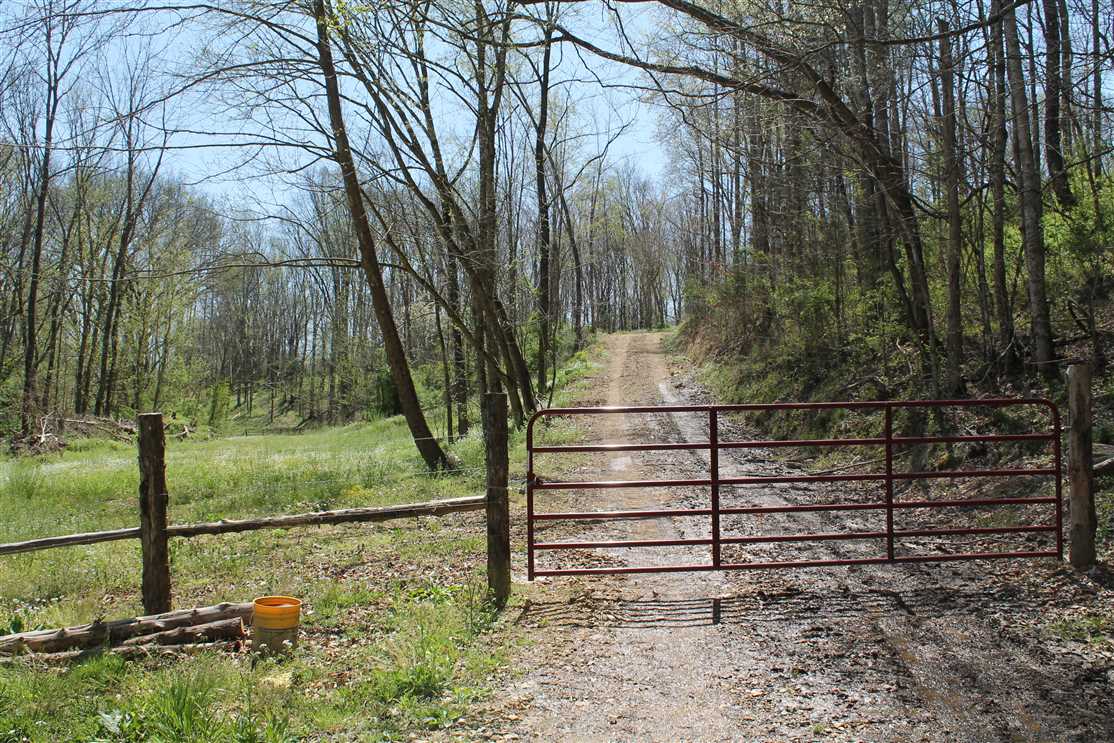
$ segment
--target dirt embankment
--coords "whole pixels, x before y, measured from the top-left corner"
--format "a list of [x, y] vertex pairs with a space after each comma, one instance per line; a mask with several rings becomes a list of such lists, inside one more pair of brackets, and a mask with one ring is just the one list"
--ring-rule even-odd
[[[468, 721], [467, 738], [618, 741], [1103, 741], [1114, 740], [1114, 647], [1107, 638], [1085, 643], [1070, 640], [1073, 618], [1114, 614], [1114, 583], [1109, 576], [1079, 577], [1053, 560], [682, 573], [543, 579], [526, 588], [526, 604], [514, 621], [530, 636], [488, 705]], [[657, 333], [609, 336], [606, 363], [584, 405], [707, 402], [707, 396], [684, 367], [671, 368]], [[568, 479], [706, 476], [707, 452], [667, 452], [583, 456], [570, 465], [544, 464]], [[707, 506], [707, 488], [541, 492], [539, 511]], [[556, 524], [539, 532], [538, 540], [707, 538], [709, 527], [704, 517]], [[708, 436], [706, 422], [690, 415], [592, 417], [585, 437], [591, 441], [698, 441]], [[660, 547], [543, 555], [539, 564], [592, 565], [661, 565], [707, 561], [707, 547]], [[731, 535], [801, 531], [870, 530], [870, 511], [864, 515], [815, 514], [733, 518], [723, 529]], [[738, 546], [732, 560], [820, 559], [871, 554], [878, 543], [829, 543]], [[727, 502], [796, 503], [847, 499], [848, 489], [843, 486], [762, 486], [723, 494]], [[721, 455], [721, 473], [773, 475], [793, 470], [767, 451], [742, 449]]]

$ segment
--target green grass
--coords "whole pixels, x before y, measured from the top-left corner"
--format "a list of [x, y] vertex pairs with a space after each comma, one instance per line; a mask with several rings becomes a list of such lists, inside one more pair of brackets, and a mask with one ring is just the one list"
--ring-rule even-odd
[[1114, 635], [1114, 614], [1104, 614], [1095, 612], [1058, 620], [1049, 624], [1049, 629], [1057, 638], [1078, 642], [1098, 643], [1105, 640], [1110, 641]]
[[[514, 633], [508, 627], [492, 634], [497, 618], [485, 601], [482, 515], [457, 518], [255, 532], [171, 540], [172, 581], [175, 607], [198, 606], [274, 593], [297, 595], [307, 602], [300, 645], [290, 659], [260, 662], [246, 654], [219, 653], [124, 662], [109, 655], [58, 668], [20, 662], [0, 667], [0, 741], [287, 741], [314, 735], [359, 740], [403, 740], [416, 731], [449, 727], [479, 697]], [[459, 475], [427, 475], [401, 417], [294, 435], [276, 434], [168, 443], [167, 466], [172, 524], [358, 506], [377, 506], [482, 493], [483, 446], [478, 429], [451, 447], [463, 467]], [[72, 444], [65, 453], [31, 460], [0, 459], [0, 542], [138, 524], [136, 454], [131, 447], [102, 440]], [[0, 634], [141, 614], [139, 545], [133, 540], [7, 556], [0, 560]], [[561, 370], [556, 405], [570, 400], [593, 365], [583, 353]], [[512, 433], [512, 479], [524, 476], [524, 431]], [[546, 442], [571, 438], [575, 433], [558, 423], [546, 430]]]

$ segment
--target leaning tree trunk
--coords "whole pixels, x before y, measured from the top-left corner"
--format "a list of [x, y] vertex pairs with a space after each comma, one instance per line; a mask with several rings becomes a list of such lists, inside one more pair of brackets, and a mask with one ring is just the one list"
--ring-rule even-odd
[[340, 167], [351, 218], [356, 232], [362, 265], [372, 296], [372, 302], [383, 340], [386, 359], [399, 397], [399, 402], [417, 448], [430, 470], [447, 469], [451, 464], [430, 429], [423, 414], [390, 304], [365, 207], [344, 123], [338, 80], [329, 37], [329, 21], [323, 0], [316, 0], [313, 7], [317, 30], [318, 61], [323, 74], [330, 121], [334, 137], [334, 158]]

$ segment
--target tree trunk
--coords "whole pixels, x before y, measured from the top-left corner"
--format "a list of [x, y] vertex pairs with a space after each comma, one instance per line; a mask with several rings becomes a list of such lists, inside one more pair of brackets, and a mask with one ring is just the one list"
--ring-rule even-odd
[[357, 238], [361, 262], [372, 296], [372, 301], [382, 336], [387, 363], [398, 394], [401, 407], [416, 446], [430, 470], [448, 469], [450, 462], [426, 422], [390, 305], [351, 152], [344, 123], [337, 72], [333, 61], [329, 29], [330, 20], [326, 12], [324, 0], [315, 0], [313, 8], [316, 25], [318, 60], [323, 76], [331, 127], [333, 132], [334, 158], [340, 167], [350, 215]]
[[[1014, 347], [1014, 332], [1013, 314], [1006, 272], [1005, 247], [1005, 196], [1007, 143], [1006, 112], [1006, 76], [1002, 40], [1002, 24], [1000, 20], [989, 27], [989, 52], [992, 68], [989, 106], [991, 113], [991, 151], [989, 155], [989, 168], [992, 197], [992, 230], [994, 293], [998, 335], [998, 354], [1002, 356], [1004, 369], [1012, 368], [1017, 357]], [[1000, 12], [1000, 0], [992, 0], [990, 14], [996, 17]]]
[[1100, 0], [1091, 0], [1091, 25], [1093, 64], [1092, 91], [1092, 157], [1096, 158], [1094, 171], [1098, 174], [1102, 172], [1102, 154], [1104, 150], [1103, 134], [1103, 100], [1102, 65], [1099, 61], [1104, 53], [1106, 46], [1101, 32], [1100, 17]]
[[945, 187], [947, 194], [948, 249], [947, 254], [948, 280], [947, 333], [946, 339], [947, 361], [944, 392], [948, 395], [962, 395], [964, 387], [961, 374], [963, 351], [963, 336], [961, 294], [962, 221], [959, 192], [961, 182], [956, 140], [956, 119], [953, 63], [948, 23], [940, 18], [938, 25], [940, 36], [939, 48], [940, 70], [942, 78], [943, 119], [942, 124], [943, 155], [945, 171]]
[[[55, 68], [52, 64], [48, 72], [48, 106], [45, 128], [43, 149], [35, 208], [35, 219], [32, 237], [32, 249], [27, 301], [25, 311], [24, 340], [24, 374], [21, 413], [21, 433], [26, 436], [31, 434], [37, 417], [37, 310], [45, 225], [46, 203], [51, 181], [50, 169], [53, 138], [53, 130], [58, 104], [57, 81], [54, 76]], [[51, 44], [51, 26], [47, 25], [47, 47]]]
[[1044, 139], [1045, 155], [1050, 175], [1052, 189], [1061, 206], [1068, 207], [1074, 205], [1075, 200], [1071, 191], [1062, 146], [1063, 138], [1061, 108], [1063, 93], [1062, 48], [1060, 6], [1059, 0], [1043, 0], [1045, 55], [1045, 95], [1044, 99], [1045, 133]]
[[1028, 291], [1033, 349], [1031, 359], [1041, 373], [1050, 376], [1056, 372], [1051, 363], [1053, 358], [1052, 336], [1045, 275], [1045, 250], [1043, 242], [1041, 187], [1040, 176], [1035, 162], [1029, 112], [1021, 61], [1021, 52], [1015, 11], [1010, 7], [1003, 19], [1006, 64], [1010, 89], [1018, 165], [1022, 234], [1028, 272]]
[[546, 23], [542, 62], [539, 84], [539, 105], [535, 131], [534, 153], [535, 169], [535, 182], [538, 216], [537, 244], [538, 248], [538, 323], [537, 388], [538, 395], [544, 397], [547, 383], [547, 365], [549, 350], [552, 296], [552, 281], [550, 275], [551, 241], [550, 207], [547, 191], [545, 168], [546, 141], [551, 54], [552, 24]]
[[[452, 364], [453, 372], [452, 395], [457, 411], [457, 433], [459, 437], [466, 436], [470, 427], [468, 415], [468, 385], [466, 361], [462, 335], [459, 327], [454, 322], [450, 334], [452, 349]], [[450, 258], [445, 262], [448, 276], [448, 301], [455, 315], [461, 316], [460, 287], [458, 270], [454, 261]]]
[[451, 370], [447, 343], [445, 337], [441, 317], [441, 308], [439, 304], [435, 304], [434, 308], [435, 314], [435, 325], [441, 361], [442, 373], [443, 394], [446, 422], [446, 440], [451, 444], [455, 439], [453, 421], [453, 404], [451, 378]]

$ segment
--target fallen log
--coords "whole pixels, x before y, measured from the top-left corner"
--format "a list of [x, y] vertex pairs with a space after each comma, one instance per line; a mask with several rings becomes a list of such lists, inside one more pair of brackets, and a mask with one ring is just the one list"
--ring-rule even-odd
[[85, 433], [90, 429], [95, 429], [106, 433], [114, 438], [130, 441], [138, 432], [134, 422], [106, 418], [87, 417], [83, 418], [62, 418], [61, 423], [86, 430], [80, 432]]
[[1093, 471], [1094, 476], [1102, 476], [1114, 473], [1114, 445], [1098, 443], [1093, 443], [1093, 456], [1094, 460]]
[[67, 663], [101, 656], [107, 654], [118, 655], [126, 659], [138, 659], [156, 657], [173, 657], [185, 655], [194, 655], [204, 652], [236, 651], [240, 646], [239, 640], [177, 645], [155, 645], [151, 644], [93, 648], [49, 653], [32, 653], [15, 656], [0, 658], [0, 666], [51, 664]]
[[[345, 509], [241, 520], [224, 520], [216, 522], [169, 526], [166, 533], [171, 537], [190, 537], [208, 534], [221, 534], [275, 528], [362, 522], [378, 522], [402, 518], [445, 515], [449, 513], [485, 509], [485, 496], [470, 496], [460, 498], [394, 506]], [[138, 527], [36, 539], [13, 543], [0, 544], [0, 555], [22, 553], [58, 547], [88, 544], [138, 538], [140, 531]]]
[[137, 636], [123, 641], [122, 646], [157, 645], [161, 646], [206, 643], [225, 640], [239, 640], [245, 637], [244, 624], [241, 618], [235, 617], [198, 625], [184, 626], [159, 632]]
[[253, 609], [252, 603], [224, 603], [213, 606], [173, 611], [162, 614], [105, 622], [96, 622], [62, 629], [42, 630], [0, 636], [0, 655], [11, 655], [24, 652], [49, 653], [82, 648], [119, 645], [127, 639], [169, 631], [175, 628], [209, 624], [223, 620], [250, 620]]

